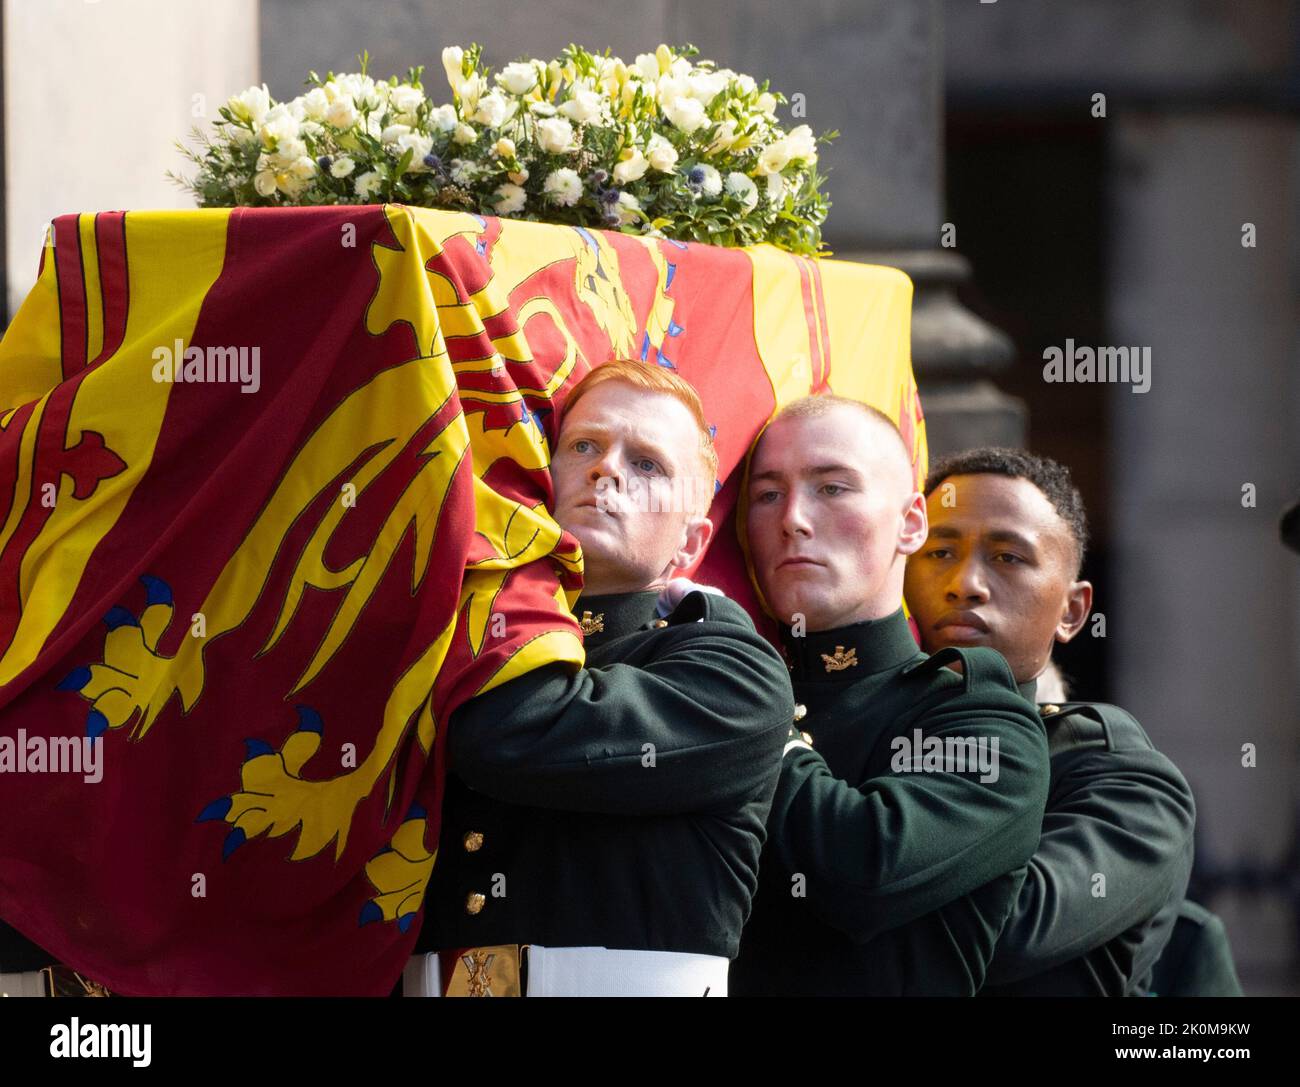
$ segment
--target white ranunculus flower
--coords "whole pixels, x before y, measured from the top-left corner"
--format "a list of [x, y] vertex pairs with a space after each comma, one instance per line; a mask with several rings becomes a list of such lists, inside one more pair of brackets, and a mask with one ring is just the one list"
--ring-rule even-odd
[[325, 118], [326, 122], [337, 129], [346, 129], [352, 127], [357, 121], [359, 116], [351, 97], [343, 96], [331, 102], [327, 110]]
[[768, 201], [774, 205], [780, 204], [784, 200], [785, 190], [785, 183], [780, 173], [773, 173], [766, 176], [766, 193]]
[[516, 145], [512, 139], [505, 137], [501, 137], [494, 144], [492, 150], [497, 157], [503, 160], [510, 160], [515, 158], [517, 153]]
[[413, 119], [426, 98], [421, 89], [408, 85], [403, 84], [391, 89], [390, 98], [390, 107], [400, 115]]
[[355, 170], [355, 162], [349, 155], [340, 155], [333, 160], [330, 166], [330, 172], [333, 177], [338, 178], [343, 178], [348, 176]]
[[493, 207], [494, 213], [498, 215], [510, 215], [523, 210], [526, 202], [526, 191], [518, 185], [511, 183], [506, 183], [496, 187], [495, 194], [501, 198]]
[[463, 123], [459, 123], [456, 127], [452, 138], [453, 142], [462, 146], [473, 143], [477, 137], [477, 133], [470, 125]]
[[497, 83], [509, 93], [515, 95], [524, 95], [538, 83], [538, 76], [536, 66], [533, 62], [514, 62], [505, 66], [496, 76]]
[[413, 131], [403, 135], [398, 139], [396, 146], [397, 151], [401, 156], [409, 149], [412, 153], [411, 161], [407, 168], [407, 172], [427, 172], [428, 168], [424, 163], [424, 159], [432, 150], [432, 137], [425, 133], [417, 131]]
[[757, 187], [753, 181], [745, 174], [734, 170], [726, 176], [725, 187], [726, 191], [740, 198], [746, 211], [752, 210], [758, 203], [759, 195]]
[[671, 142], [661, 135], [656, 134], [651, 137], [648, 146], [648, 159], [650, 167], [661, 172], [668, 172], [674, 169], [678, 160], [678, 154]]
[[672, 124], [681, 131], [689, 135], [697, 131], [707, 123], [707, 119], [704, 106], [700, 101], [692, 98], [679, 98], [664, 108], [665, 115]]
[[401, 137], [411, 132], [410, 126], [403, 124], [391, 124], [382, 130], [380, 138], [382, 143], [386, 145], [395, 145]]
[[559, 113], [577, 123], [588, 124], [594, 122], [601, 116], [603, 101], [602, 96], [593, 90], [585, 89], [577, 89], [558, 109]]
[[548, 175], [543, 186], [544, 193], [555, 203], [561, 206], [572, 206], [581, 198], [583, 190], [581, 179], [575, 170], [568, 168], [560, 168]]
[[432, 109], [428, 116], [428, 124], [432, 130], [442, 133], [447, 133], [452, 131], [456, 128], [458, 121], [454, 107], [448, 103]]
[[511, 103], [498, 91], [494, 90], [480, 98], [472, 119], [490, 128], [499, 128], [509, 114]]
[[699, 187], [704, 196], [711, 197], [717, 197], [722, 189], [722, 179], [717, 169], [710, 165], [702, 164], [697, 167], [702, 172], [703, 176]]
[[645, 80], [653, 82], [658, 81], [660, 74], [658, 60], [654, 54], [644, 53], [636, 56], [633, 66]]
[[641, 211], [641, 205], [638, 199], [630, 193], [620, 192], [616, 209], [620, 225], [626, 225], [636, 221], [640, 217], [637, 213]]
[[789, 151], [790, 161], [814, 162], [817, 157], [816, 140], [810, 127], [806, 124], [798, 126], [787, 134], [785, 141]]
[[614, 167], [613, 174], [616, 181], [620, 184], [627, 184], [638, 180], [643, 177], [650, 165], [649, 161], [638, 148], [632, 147], [624, 150], [621, 159]]
[[253, 181], [255, 190], [259, 195], [264, 197], [272, 195], [277, 189], [276, 177], [273, 170], [259, 170], [255, 175]]
[[363, 199], [368, 199], [376, 194], [382, 186], [382, 178], [376, 171], [370, 170], [358, 176], [354, 182], [354, 189], [357, 195]]
[[553, 117], [538, 122], [536, 126], [536, 138], [543, 150], [551, 154], [561, 154], [573, 149], [574, 131], [568, 119]]
[[758, 162], [757, 170], [760, 175], [779, 173], [789, 162], [791, 157], [789, 144], [785, 138], [780, 138], [761, 150]]
[[227, 105], [234, 117], [240, 121], [249, 122], [256, 126], [260, 126], [271, 107], [269, 89], [264, 85], [251, 87], [228, 101]]
[[324, 90], [319, 87], [315, 87], [303, 95], [301, 99], [305, 116], [313, 121], [324, 121], [330, 102]]

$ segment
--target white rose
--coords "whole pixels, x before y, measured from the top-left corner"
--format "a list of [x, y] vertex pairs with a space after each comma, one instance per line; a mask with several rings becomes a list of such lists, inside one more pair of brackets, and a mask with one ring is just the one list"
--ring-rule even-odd
[[759, 197], [758, 189], [752, 180], [743, 173], [733, 171], [726, 176], [725, 187], [726, 191], [738, 197], [741, 201], [746, 211], [752, 210], [757, 204]]
[[813, 162], [817, 159], [816, 140], [809, 125], [800, 125], [787, 134], [785, 140], [791, 161], [798, 161]]
[[423, 92], [418, 88], [403, 84], [392, 89], [390, 96], [390, 104], [397, 113], [410, 118], [414, 117], [425, 99]]
[[461, 123], [456, 126], [452, 139], [456, 144], [464, 146], [473, 143], [478, 136], [470, 125]]
[[386, 145], [395, 145], [401, 137], [411, 133], [411, 128], [404, 124], [392, 124], [383, 129], [380, 138], [382, 143]]
[[784, 200], [785, 184], [781, 174], [773, 173], [766, 176], [766, 193], [768, 201], [774, 205], [779, 204]]
[[330, 104], [327, 110], [325, 119], [327, 123], [338, 129], [346, 129], [351, 127], [357, 122], [359, 115], [351, 98], [345, 96], [337, 99]]
[[568, 168], [554, 170], [546, 179], [543, 186], [544, 193], [555, 203], [561, 206], [572, 206], [582, 197], [582, 182], [575, 170]]
[[444, 104], [431, 110], [428, 116], [428, 123], [433, 130], [442, 133], [447, 133], [452, 131], [457, 127], [458, 121], [454, 107], [449, 104]]
[[790, 149], [787, 141], [783, 138], [775, 141], [762, 150], [759, 157], [757, 169], [760, 175], [779, 173], [790, 161]]
[[594, 91], [585, 89], [577, 89], [559, 108], [560, 113], [577, 123], [592, 123], [600, 117], [603, 101], [601, 96]]
[[573, 149], [573, 127], [567, 119], [553, 117], [538, 122], [536, 126], [536, 138], [543, 150], [552, 154], [560, 154]]
[[259, 87], [251, 87], [239, 95], [231, 98], [227, 104], [233, 116], [240, 121], [249, 122], [256, 126], [260, 126], [270, 108], [270, 95], [265, 83]]
[[624, 150], [620, 163], [615, 165], [613, 172], [615, 180], [622, 184], [627, 184], [643, 177], [650, 165], [649, 161], [638, 148], [633, 147]]
[[472, 119], [490, 128], [498, 128], [506, 120], [510, 110], [510, 102], [499, 92], [494, 90], [480, 98]]
[[509, 160], [514, 159], [517, 153], [517, 149], [514, 141], [506, 137], [501, 137], [495, 143], [492, 149], [494, 154], [499, 158], [505, 160]]
[[509, 93], [515, 95], [524, 95], [537, 84], [538, 77], [535, 65], [531, 62], [515, 62], [505, 66], [496, 76], [497, 83]]
[[355, 179], [354, 188], [357, 195], [363, 199], [368, 199], [378, 192], [382, 184], [382, 179], [376, 171], [370, 170], [360, 175]]
[[698, 100], [691, 98], [679, 98], [664, 108], [665, 115], [672, 124], [685, 134], [692, 134], [708, 123], [703, 104]]
[[637, 198], [626, 192], [621, 192], [616, 206], [619, 224], [626, 225], [635, 222], [640, 217], [637, 213], [641, 211], [641, 205]]
[[411, 161], [407, 168], [407, 172], [424, 172], [428, 170], [423, 160], [432, 151], [432, 137], [419, 131], [407, 133], [399, 138], [396, 145], [399, 155], [404, 154], [409, 149], [412, 153]]
[[254, 188], [259, 195], [265, 197], [272, 195], [277, 189], [275, 173], [271, 170], [259, 170], [254, 177]]
[[668, 172], [673, 170], [678, 160], [678, 154], [674, 146], [663, 136], [657, 134], [652, 136], [648, 146], [648, 156], [649, 164], [653, 169], [663, 172]]
[[315, 87], [303, 96], [301, 100], [305, 116], [314, 121], [321, 121], [325, 119], [330, 103], [325, 91], [319, 87]]
[[348, 176], [355, 170], [355, 162], [350, 156], [344, 155], [340, 155], [332, 161], [330, 168], [331, 175], [336, 178], [343, 178]]
[[526, 201], [526, 191], [517, 184], [507, 183], [497, 187], [495, 194], [500, 198], [494, 206], [493, 210], [496, 215], [509, 215], [519, 212], [524, 208]]

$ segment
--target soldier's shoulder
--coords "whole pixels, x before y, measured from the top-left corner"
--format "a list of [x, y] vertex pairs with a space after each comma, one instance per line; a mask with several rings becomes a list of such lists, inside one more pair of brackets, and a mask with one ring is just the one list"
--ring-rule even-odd
[[[922, 656], [902, 668], [899, 674], [902, 681], [919, 686], [975, 691], [981, 688], [1004, 688], [1014, 692], [1017, 688], [1012, 672], [1004, 657], [998, 651], [985, 647], [962, 648], [948, 647], [928, 656]], [[961, 664], [960, 674], [949, 665]]]
[[1154, 751], [1154, 746], [1143, 728], [1133, 715], [1118, 706], [1101, 702], [1079, 701], [1058, 703], [1039, 703], [1039, 713], [1052, 731], [1065, 734], [1073, 741], [1073, 746], [1102, 748], [1113, 752]]

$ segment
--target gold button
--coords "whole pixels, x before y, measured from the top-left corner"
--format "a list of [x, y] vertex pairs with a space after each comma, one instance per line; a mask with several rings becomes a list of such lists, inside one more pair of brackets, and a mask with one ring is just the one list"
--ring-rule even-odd
[[465, 909], [468, 914], [472, 915], [476, 915], [480, 913], [484, 907], [486, 900], [484, 895], [480, 893], [474, 892], [468, 895], [466, 899]]
[[1060, 712], [1060, 706], [1053, 704], [1046, 704], [1040, 707], [1040, 714], [1044, 716], [1053, 715]]
[[476, 852], [483, 846], [484, 838], [482, 832], [472, 831], [466, 833], [463, 837], [463, 845], [466, 852]]
[[807, 712], [806, 707], [801, 704], [795, 704], [793, 720], [796, 722], [801, 721], [806, 716]]
[[652, 626], [655, 628], [665, 628], [668, 624], [667, 620], [663, 619], [657, 619], [653, 621]]
[[813, 738], [810, 733], [806, 732], [801, 732], [801, 736], [804, 742], [808, 744], [810, 747], [813, 746]]

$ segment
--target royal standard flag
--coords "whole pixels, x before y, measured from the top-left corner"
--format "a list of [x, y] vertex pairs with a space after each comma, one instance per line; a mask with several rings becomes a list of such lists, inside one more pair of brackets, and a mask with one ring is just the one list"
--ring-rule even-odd
[[908, 351], [911, 283], [897, 270], [796, 257], [767, 246], [736, 250], [398, 206], [104, 213], [55, 220], [35, 286], [0, 344], [0, 916], [66, 964], [121, 994], [388, 994], [413, 946], [437, 844], [447, 719], [461, 702], [550, 661], [583, 662], [581, 634], [570, 610], [581, 587], [581, 549], [550, 517], [549, 453], [565, 394], [594, 365], [627, 356], [674, 369], [698, 389], [716, 436], [721, 475], [712, 516], [724, 528], [697, 573], [755, 607], [730, 519], [747, 446], [781, 404], [826, 389], [872, 403], [899, 421], [921, 478], [926, 445]]

